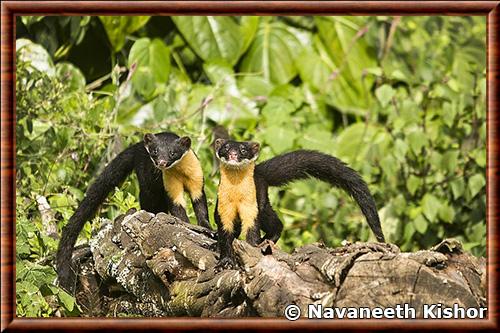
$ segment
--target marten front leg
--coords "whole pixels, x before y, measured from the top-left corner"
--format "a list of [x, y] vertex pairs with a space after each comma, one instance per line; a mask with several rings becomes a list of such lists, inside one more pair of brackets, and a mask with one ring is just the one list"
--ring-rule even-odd
[[258, 221], [256, 220], [253, 226], [247, 230], [246, 239], [246, 240], [250, 245], [254, 246], [258, 246], [263, 241], [260, 235], [260, 227]]
[[194, 211], [197, 219], [198, 225], [202, 226], [209, 229], [210, 230], [212, 230], [212, 228], [209, 221], [208, 214], [207, 200], [206, 197], [204, 190], [202, 190], [201, 194], [202, 195], [196, 198], [194, 200], [192, 195], [191, 199]]
[[191, 223], [190, 222], [185, 209], [182, 205], [179, 205], [174, 203], [171, 209], [170, 213], [174, 216], [187, 223]]
[[265, 233], [264, 239], [268, 239], [275, 243], [280, 239], [281, 233], [283, 229], [283, 225], [281, 221], [276, 213], [272, 208], [270, 204], [265, 204], [261, 209], [259, 213], [258, 220], [260, 225]]
[[216, 266], [216, 271], [219, 271], [223, 269], [230, 269], [236, 266], [235, 256], [232, 245], [235, 237], [234, 232], [234, 220], [236, 217], [236, 215], [230, 214], [234, 218], [230, 220], [229, 216], [224, 216], [225, 220], [223, 222], [219, 213], [219, 206], [217, 201], [215, 209], [214, 218], [217, 225], [218, 245], [220, 253], [219, 260]]

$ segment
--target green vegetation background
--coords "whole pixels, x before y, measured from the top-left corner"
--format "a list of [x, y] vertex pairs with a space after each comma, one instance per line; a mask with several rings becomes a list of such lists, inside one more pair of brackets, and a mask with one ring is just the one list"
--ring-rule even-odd
[[[387, 239], [408, 252], [428, 248], [445, 238], [455, 237], [476, 255], [485, 255], [486, 232], [485, 213], [486, 118], [485, 103], [485, 17], [108, 17], [17, 17], [16, 135], [17, 158], [16, 269], [17, 316], [79, 315], [73, 298], [55, 286], [54, 255], [58, 241], [46, 234], [36, 202], [38, 195], [46, 197], [56, 218], [59, 233], [76, 208], [93, 177], [124, 147], [141, 139], [143, 132], [168, 130], [191, 137], [204, 169], [209, 207], [213, 210], [218, 179], [211, 149], [213, 125], [222, 123], [236, 139], [261, 141], [263, 147], [260, 160], [299, 148], [315, 149], [338, 156], [362, 174], [375, 197]], [[285, 189], [274, 189], [269, 196], [286, 226], [278, 245], [287, 251], [318, 240], [337, 247], [344, 240], [374, 240], [358, 207], [346, 194], [318, 181], [301, 181]], [[101, 208], [99, 216], [111, 219], [128, 208], [137, 206], [138, 185], [134, 175], [118, 188]], [[84, 228], [79, 242], [86, 242], [99, 225], [98, 217]]]

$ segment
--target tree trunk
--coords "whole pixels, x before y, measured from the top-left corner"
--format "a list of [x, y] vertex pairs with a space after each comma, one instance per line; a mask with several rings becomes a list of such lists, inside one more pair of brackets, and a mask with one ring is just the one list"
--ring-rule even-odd
[[287, 304], [296, 304], [305, 315], [308, 304], [321, 304], [325, 307], [393, 307], [405, 304], [415, 308], [417, 317], [422, 317], [422, 305], [440, 303], [444, 306], [458, 305], [465, 308], [477, 308], [486, 306], [485, 261], [464, 252], [459, 241], [446, 240], [431, 249], [410, 253], [401, 253], [395, 245], [378, 243], [355, 243], [334, 249], [318, 244], [306, 245], [289, 254], [281, 251], [273, 243], [265, 243], [257, 248], [237, 239], [233, 246], [241, 267], [216, 273], [214, 268], [218, 257], [215, 233], [198, 226], [185, 223], [163, 212], [156, 215], [142, 211], [129, 213], [104, 226], [88, 247], [76, 251], [74, 256], [80, 271], [77, 299], [86, 316], [111, 315], [241, 317], [251, 316], [282, 317]]

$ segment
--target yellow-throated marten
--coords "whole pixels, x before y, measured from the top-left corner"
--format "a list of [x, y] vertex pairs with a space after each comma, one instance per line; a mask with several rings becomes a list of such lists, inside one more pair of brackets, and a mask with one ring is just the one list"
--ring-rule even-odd
[[261, 243], [260, 228], [266, 233], [264, 238], [276, 242], [280, 237], [283, 225], [270, 203], [268, 196], [268, 187], [284, 185], [295, 180], [313, 177], [329, 183], [346, 191], [356, 200], [378, 241], [385, 242], [380, 223], [375, 203], [366, 184], [358, 173], [335, 157], [315, 151], [305, 150], [300, 150], [277, 156], [259, 164], [255, 163], [259, 153], [260, 145], [255, 142], [241, 142], [219, 139], [214, 144], [216, 157], [220, 160], [220, 181], [218, 189], [217, 203], [215, 211], [215, 219], [218, 229], [218, 241], [220, 252], [219, 267], [230, 267], [235, 265], [232, 244], [233, 240], [241, 233], [246, 234], [246, 240], [253, 245]]
[[91, 219], [108, 195], [115, 187], [120, 185], [133, 170], [136, 172], [140, 189], [139, 199], [141, 208], [151, 213], [168, 212], [184, 221], [189, 222], [185, 209], [184, 191], [189, 192], [198, 224], [210, 229], [206, 197], [204, 191], [204, 179], [200, 163], [194, 152], [190, 149], [191, 141], [188, 137], [180, 137], [174, 133], [164, 132], [156, 134], [145, 134], [143, 141], [131, 146], [116, 156], [90, 186], [87, 190], [84, 198], [63, 230], [56, 257], [56, 263], [60, 285], [69, 291], [73, 289], [75, 275], [71, 266], [71, 259], [74, 245], [85, 222]]

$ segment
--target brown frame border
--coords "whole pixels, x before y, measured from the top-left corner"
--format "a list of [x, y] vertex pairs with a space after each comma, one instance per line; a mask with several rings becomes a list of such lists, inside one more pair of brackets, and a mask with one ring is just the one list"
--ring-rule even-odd
[[[67, 331], [103, 329], [108, 330], [141, 330], [145, 329], [166, 330], [221, 329], [325, 329], [330, 328], [343, 329], [398, 328], [442, 329], [493, 329], [499, 327], [498, 279], [499, 265], [499, 238], [497, 194], [499, 177], [499, 114], [498, 103], [500, 92], [498, 80], [500, 76], [499, 67], [500, 62], [499, 45], [500, 1], [323, 1], [240, 1], [5, 1], [1, 3], [1, 195], [1, 331], [48, 330], [63, 330]], [[14, 131], [15, 113], [14, 59], [15, 15], [48, 15], [141, 15], [298, 15], [333, 15], [337, 14], [360, 15], [487, 15], [487, 193], [487, 242], [488, 298], [489, 320], [368, 320], [336, 321], [303, 319], [293, 322], [282, 319], [206, 319], [180, 318], [164, 319], [160, 318], [122, 319], [109, 318], [79, 319], [62, 318], [30, 319], [15, 317], [15, 223], [14, 213], [15, 195], [15, 140]]]

